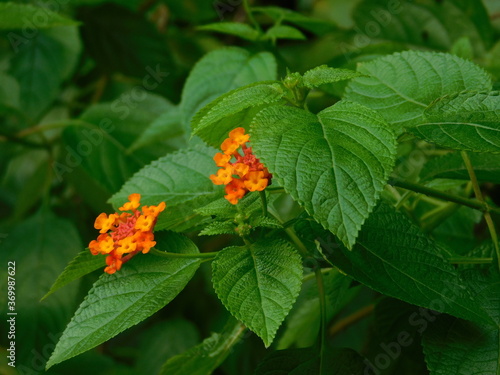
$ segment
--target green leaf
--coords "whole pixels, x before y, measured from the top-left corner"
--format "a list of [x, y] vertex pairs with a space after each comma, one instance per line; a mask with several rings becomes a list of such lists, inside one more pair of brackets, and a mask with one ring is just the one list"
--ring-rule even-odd
[[255, 118], [251, 128], [252, 144], [256, 154], [279, 182], [314, 218], [340, 238], [350, 249], [353, 245], [361, 226], [375, 205], [393, 167], [396, 147], [395, 136], [381, 116], [367, 108], [355, 103], [341, 101], [315, 115], [297, 108], [280, 106], [275, 106], [264, 109]]
[[[37, 366], [43, 366], [46, 356], [34, 357], [32, 351], [42, 352], [54, 346], [52, 341], [57, 334], [63, 330], [73, 311], [78, 288], [77, 284], [67, 288], [66, 292], [61, 294], [54, 298], [39, 302], [49, 289], [53, 281], [63, 270], [66, 265], [77, 252], [81, 250], [82, 246], [81, 240], [75, 227], [70, 221], [57, 217], [51, 212], [43, 208], [33, 216], [20, 223], [10, 230], [8, 236], [4, 235], [0, 242], [0, 262], [4, 265], [3, 280], [0, 284], [0, 290], [3, 300], [0, 309], [1, 315], [7, 317], [7, 274], [9, 262], [15, 262], [15, 274], [10, 276], [15, 278], [16, 298], [15, 302], [16, 320], [15, 341], [24, 344], [16, 346], [16, 365], [20, 367], [22, 363], [32, 367], [33, 358], [37, 358]], [[2, 327], [2, 332], [8, 333]]]
[[356, 24], [359, 40], [363, 40], [363, 45], [372, 40], [383, 40], [404, 43], [410, 47], [421, 46], [428, 49], [449, 50], [457, 39], [466, 36], [470, 39], [478, 56], [483, 54], [490, 44], [493, 38], [493, 30], [486, 10], [482, 2], [471, 0], [423, 1], [388, 2], [384, 0], [364, 0], [358, 4], [353, 13], [353, 17]]
[[128, 153], [144, 147], [162, 141], [168, 140], [172, 138], [185, 135], [182, 125], [182, 119], [179, 107], [173, 106], [169, 108], [162, 114], [152, 121], [132, 144], [128, 149]]
[[333, 263], [348, 275], [369, 287], [388, 296], [394, 297], [413, 304], [481, 323], [491, 324], [491, 320], [479, 306], [471, 295], [454, 267], [444, 257], [438, 245], [427, 237], [404, 216], [385, 204], [381, 204], [370, 216], [364, 225], [355, 248], [351, 252], [338, 244], [332, 245], [325, 249]]
[[[438, 158], [433, 158], [425, 165], [420, 174], [421, 180], [426, 181], [438, 178], [442, 178], [464, 180], [469, 180], [469, 175], [460, 153], [454, 152]], [[496, 154], [482, 153], [470, 153], [469, 156], [477, 178], [480, 182], [490, 182], [500, 184], [500, 155]]]
[[478, 152], [493, 152], [500, 153], [500, 92], [483, 93], [469, 92], [462, 93], [446, 96], [432, 103], [424, 112], [424, 119], [411, 130], [413, 134], [428, 141], [448, 148]]
[[[486, 277], [474, 275], [476, 282], [472, 284], [482, 307], [489, 312], [496, 323], [496, 328], [483, 324], [476, 325], [470, 322], [450, 317], [444, 317], [433, 324], [433, 329], [425, 331], [422, 343], [427, 363], [432, 375], [453, 375], [466, 374], [470, 375], [491, 374], [500, 375], [499, 355], [500, 351], [499, 337], [500, 311], [498, 307], [500, 303], [500, 279], [497, 274]], [[473, 275], [478, 270], [472, 270]]]
[[330, 22], [313, 17], [309, 17], [297, 12], [292, 11], [292, 10], [280, 7], [271, 6], [269, 7], [252, 7], [252, 12], [258, 12], [266, 14], [275, 21], [284, 21], [295, 25], [318, 35], [322, 35], [334, 28], [334, 25]]
[[231, 318], [221, 333], [214, 333], [200, 344], [183, 353], [168, 360], [163, 367], [159, 375], [210, 375], [226, 358], [230, 353], [234, 345], [240, 340], [245, 327], [240, 323]]
[[[105, 274], [96, 282], [68, 325], [47, 364], [47, 369], [56, 364], [86, 351], [108, 340], [128, 328], [147, 318], [165, 306], [181, 292], [192, 277], [200, 264], [200, 259], [188, 258], [166, 259], [149, 255], [138, 254], [135, 258], [124, 265], [121, 270], [112, 275]], [[157, 249], [189, 254], [199, 253], [197, 247], [186, 237], [172, 233], [162, 233], [162, 235], [156, 234]]]
[[491, 81], [486, 72], [473, 63], [453, 55], [433, 52], [405, 51], [360, 64], [358, 68], [358, 72], [370, 77], [361, 77], [351, 80], [346, 89], [344, 98], [350, 100], [358, 102], [379, 111], [384, 118], [398, 130], [418, 124], [422, 121], [422, 115], [427, 106], [436, 99], [446, 95], [468, 90], [491, 91]]
[[198, 30], [211, 31], [232, 35], [239, 37], [246, 40], [252, 41], [256, 41], [259, 37], [259, 33], [257, 30], [246, 24], [241, 23], [237, 22], [219, 22], [198, 27]]
[[[56, 13], [46, 8], [42, 8], [27, 4], [18, 4], [11, 2], [7, 2], [5, 3], [0, 3], [0, 29], [3, 30], [28, 28], [33, 29], [44, 29], [61, 26], [72, 26], [77, 25], [80, 23]], [[23, 38], [20, 34], [18, 37]], [[9, 36], [11, 39], [13, 36]]]
[[241, 321], [261, 338], [267, 347], [272, 343], [276, 332], [290, 310], [300, 291], [302, 280], [302, 264], [300, 256], [291, 245], [280, 240], [265, 240], [241, 247], [228, 247], [219, 252], [212, 264], [214, 288], [219, 298], [231, 314]]
[[76, 26], [42, 30], [33, 38], [14, 46], [15, 53], [10, 62], [10, 69], [8, 73], [15, 78], [19, 84], [20, 92], [20, 105], [26, 118], [31, 121], [35, 121], [50, 105], [58, 96], [62, 82], [68, 78], [77, 64], [81, 48], [81, 43]]
[[192, 118], [201, 108], [221, 95], [233, 89], [259, 81], [276, 80], [277, 76], [277, 65], [274, 56], [267, 52], [262, 52], [252, 55], [244, 49], [233, 47], [213, 51], [204, 56], [193, 68], [184, 86], [180, 106], [182, 113], [184, 124], [188, 127]]
[[219, 97], [198, 111], [192, 121], [193, 134], [199, 135], [203, 140], [213, 147], [220, 148], [221, 143], [227, 138], [230, 131], [237, 127], [243, 127], [248, 128], [250, 123], [257, 112], [262, 108], [260, 106], [279, 101], [285, 94], [285, 89], [280, 83], [273, 81], [269, 82], [261, 82], [248, 85], [231, 91]]
[[42, 300], [46, 299], [49, 296], [56, 291], [70, 283], [102, 267], [106, 267], [105, 256], [99, 255], [92, 255], [88, 249], [86, 249], [78, 254], [66, 267], [53, 284], [50, 289], [41, 299]]
[[269, 39], [273, 40], [280, 39], [288, 39], [303, 40], [307, 39], [305, 35], [299, 30], [293, 27], [285, 25], [275, 25], [268, 29], [264, 35], [264, 39]]
[[365, 366], [363, 363], [363, 359], [355, 350], [344, 348], [337, 348], [327, 351], [324, 358], [325, 362], [322, 367], [324, 371], [320, 371], [320, 351], [315, 347], [282, 350], [276, 351], [266, 357], [259, 365], [256, 370], [255, 375], [287, 375], [322, 374], [334, 375], [361, 374]]
[[204, 229], [200, 231], [199, 235], [210, 235], [231, 234], [236, 235], [237, 233], [235, 230], [235, 226], [233, 223], [229, 222], [220, 222], [216, 221], [207, 225]]
[[198, 220], [193, 210], [209, 203], [221, 194], [221, 187], [213, 184], [209, 177], [210, 173], [215, 173], [217, 168], [213, 160], [214, 150], [207, 147], [200, 147], [195, 149], [182, 150], [168, 155], [155, 161], [143, 168], [124, 184], [120, 191], [110, 198], [110, 202], [117, 210], [127, 199], [130, 194], [140, 192], [141, 196], [141, 203], [146, 205], [157, 204], [163, 201], [168, 205], [165, 210], [159, 217], [155, 229], [174, 229], [178, 231], [183, 230], [183, 226]]
[[361, 74], [352, 70], [344, 69], [332, 68], [325, 65], [321, 65], [304, 73], [303, 78], [303, 82], [306, 87], [310, 88], [314, 88], [320, 86], [324, 84], [333, 83], [340, 81], [347, 80], [357, 77], [361, 76]]

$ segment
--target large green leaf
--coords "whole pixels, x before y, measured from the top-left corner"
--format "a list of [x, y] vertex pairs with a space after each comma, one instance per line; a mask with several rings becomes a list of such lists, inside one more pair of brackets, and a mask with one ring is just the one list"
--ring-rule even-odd
[[421, 122], [423, 113], [427, 106], [436, 99], [446, 95], [466, 90], [491, 91], [491, 81], [486, 72], [472, 62], [464, 60], [454, 55], [430, 52], [406, 51], [380, 58], [370, 62], [360, 64], [357, 71], [370, 77], [358, 77], [350, 81], [345, 93], [345, 98], [365, 105], [380, 112], [386, 120], [398, 129], [415, 125]]
[[[15, 272], [9, 275], [15, 280], [15, 291], [16, 295], [14, 310], [17, 313], [15, 339], [18, 344], [23, 344], [16, 346], [16, 364], [20, 369], [23, 365], [32, 366], [35, 361], [38, 366], [43, 366], [46, 358], [33, 353], [46, 353], [46, 348], [52, 346], [52, 342], [64, 328], [65, 323], [69, 320], [74, 309], [78, 286], [68, 287], [66, 293], [60, 294], [51, 299], [39, 302], [43, 296], [49, 289], [53, 281], [63, 270], [65, 266], [77, 252], [81, 250], [82, 244], [77, 231], [70, 221], [57, 217], [52, 213], [43, 208], [38, 213], [22, 222], [12, 229], [8, 235], [0, 237], [0, 261], [4, 268], [0, 285], [0, 290], [3, 302], [0, 306], [0, 313], [7, 319], [7, 298], [7, 274], [9, 262], [15, 263]], [[6, 338], [7, 330], [2, 328]]]
[[409, 46], [418, 46], [445, 51], [449, 50], [458, 38], [466, 36], [470, 39], [475, 50], [478, 55], [482, 55], [492, 42], [493, 32], [487, 11], [481, 2], [470, 0], [458, 0], [436, 1], [427, 0], [388, 2], [384, 0], [365, 0], [360, 2], [353, 12], [353, 16], [360, 40], [384, 40], [403, 43]]
[[[184, 86], [180, 107], [183, 114], [183, 123], [188, 127], [192, 117], [204, 106], [221, 95], [233, 89], [259, 81], [275, 80], [277, 75], [277, 66], [273, 55], [267, 52], [262, 52], [252, 55], [247, 51], [240, 48], [232, 47], [213, 51], [204, 56], [193, 68]], [[239, 124], [234, 124], [235, 128]]]
[[78, 254], [67, 266], [64, 270], [58, 277], [51, 287], [49, 291], [43, 296], [42, 300], [43, 300], [56, 291], [68, 284], [100, 268], [104, 268], [106, 266], [105, 257], [101, 255], [92, 255], [90, 251], [87, 249]]
[[229, 247], [220, 251], [212, 264], [214, 288], [219, 298], [232, 315], [243, 322], [247, 327], [261, 337], [266, 347], [271, 344], [278, 329], [290, 310], [300, 291], [302, 280], [302, 263], [299, 254], [287, 243], [280, 240], [269, 241], [265, 240], [241, 247]]
[[261, 82], [248, 85], [231, 91], [219, 97], [201, 109], [194, 117], [191, 124], [193, 130], [193, 134], [199, 135], [203, 140], [214, 147], [219, 148], [221, 143], [227, 138], [230, 131], [237, 127], [243, 127], [248, 128], [250, 123], [255, 115], [261, 108], [260, 106], [279, 101], [285, 94], [285, 88], [277, 81]]
[[[192, 277], [200, 264], [200, 260], [195, 258], [187, 258], [167, 259], [150, 255], [140, 254], [124, 265], [121, 270], [112, 275], [104, 274], [94, 285], [66, 328], [53, 353], [47, 364], [47, 368], [86, 351], [108, 340], [128, 328], [147, 318], [166, 305], [181, 292]], [[186, 237], [173, 233], [162, 233], [162, 235], [156, 235], [157, 249], [172, 252], [194, 254], [198, 252], [196, 246]]]
[[478, 270], [472, 270], [474, 281], [471, 285], [482, 308], [484, 308], [496, 322], [496, 328], [483, 324], [478, 325], [452, 317], [444, 317], [433, 324], [432, 329], [426, 331], [423, 340], [423, 345], [427, 363], [432, 375], [476, 375], [485, 374], [500, 375], [500, 308], [500, 279], [497, 273], [488, 277], [475, 274]]
[[153, 162], [142, 169], [123, 185], [122, 189], [110, 198], [110, 201], [116, 209], [122, 205], [130, 194], [139, 192], [141, 196], [141, 203], [146, 205], [157, 204], [164, 201], [167, 206], [165, 211], [159, 216], [156, 229], [169, 229], [182, 230], [185, 223], [196, 219], [196, 215], [193, 210], [209, 203], [221, 194], [220, 186], [214, 185], [209, 178], [210, 173], [215, 173], [217, 168], [212, 158], [215, 153], [213, 149], [206, 147], [199, 147], [195, 149], [182, 150], [168, 155]]
[[164, 365], [159, 375], [210, 375], [226, 358], [230, 353], [234, 345], [240, 341], [242, 334], [246, 328], [240, 323], [231, 318], [221, 333], [214, 333], [200, 344], [183, 353], [169, 359]]
[[275, 106], [264, 109], [257, 115], [251, 128], [252, 142], [256, 155], [263, 161], [277, 180], [316, 220], [335, 234], [350, 248], [354, 245], [361, 226], [375, 205], [393, 167], [396, 147], [395, 136], [381, 116], [371, 110], [356, 103], [342, 101], [320, 112], [317, 116], [301, 109], [281, 106]]
[[471, 294], [467, 291], [466, 286], [456, 270], [443, 255], [438, 245], [427, 237], [404, 216], [385, 204], [380, 204], [364, 225], [354, 249], [350, 251], [334, 243], [325, 250], [334, 264], [347, 274], [367, 286], [386, 295], [400, 299], [410, 303], [481, 323], [491, 324], [491, 318], [480, 308]]
[[[11, 2], [0, 3], [0, 29], [6, 30], [11, 29], [21, 29], [25, 28], [29, 30], [29, 34], [31, 35], [31, 29], [43, 29], [61, 26], [69, 26], [76, 25], [79, 23], [61, 15], [56, 13], [47, 8], [42, 8], [27, 4], [18, 4]], [[24, 33], [20, 33], [19, 38], [23, 38]]]
[[[435, 158], [426, 163], [420, 174], [420, 178], [425, 181], [437, 178], [443, 178], [463, 180], [469, 180], [469, 174], [460, 153], [454, 152], [438, 158]], [[496, 154], [480, 153], [470, 153], [469, 156], [477, 178], [480, 181], [485, 182], [500, 183], [500, 155]]]
[[50, 29], [40, 30], [34, 38], [15, 46], [16, 53], [11, 60], [9, 74], [16, 78], [19, 84], [20, 92], [20, 104], [24, 114], [29, 121], [34, 121], [58, 96], [61, 83], [68, 78], [77, 64], [81, 46], [77, 27], [61, 27]]
[[495, 152], [500, 153], [500, 92], [483, 93], [471, 92], [464, 92], [443, 97], [431, 104], [424, 112], [424, 119], [410, 131], [417, 136], [441, 146], [461, 150], [467, 150], [477, 152]]

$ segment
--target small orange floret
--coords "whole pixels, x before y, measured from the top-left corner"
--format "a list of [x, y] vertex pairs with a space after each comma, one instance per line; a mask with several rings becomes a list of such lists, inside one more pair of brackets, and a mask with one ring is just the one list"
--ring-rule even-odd
[[100, 214], [95, 221], [95, 228], [100, 230], [100, 234], [97, 239], [90, 242], [89, 247], [90, 252], [94, 255], [101, 254], [107, 254], [106, 261], [107, 267], [103, 270], [109, 274], [113, 274], [121, 268], [122, 264], [130, 259], [139, 252], [147, 253], [156, 243], [154, 239], [153, 229], [156, 223], [158, 215], [165, 209], [166, 205], [162, 202], [156, 206], [142, 206], [142, 213], [137, 209], [140, 205], [140, 194], [131, 194], [128, 202], [123, 205], [119, 210], [132, 211], [132, 213], [124, 212], [120, 214], [115, 213], [108, 216], [104, 213]]
[[235, 142], [239, 144], [237, 145], [242, 145], [249, 141], [250, 136], [249, 134], [245, 134], [245, 129], [242, 127], [238, 127], [230, 132], [229, 135], [229, 139], [233, 140]]
[[[238, 200], [244, 197], [247, 192], [252, 191], [263, 191], [270, 183], [272, 176], [267, 169], [252, 152], [252, 148], [245, 144], [249, 141], [250, 135], [246, 134], [242, 126], [231, 131], [228, 138], [223, 141], [221, 148], [224, 154], [218, 153], [214, 156], [214, 160], [217, 166], [222, 168], [215, 174], [211, 175], [210, 178], [215, 185], [226, 185], [226, 193], [225, 198], [233, 204], [237, 204]], [[240, 145], [243, 151], [243, 156], [238, 151]], [[230, 161], [232, 157], [236, 158], [235, 162]]]
[[129, 202], [125, 203], [122, 207], [119, 208], [120, 211], [128, 211], [137, 209], [140, 205], [140, 198], [141, 198], [140, 194], [136, 193], [129, 195], [128, 200], [129, 198]]
[[224, 151], [224, 154], [229, 155], [231, 155], [236, 152], [237, 149], [239, 148], [240, 144], [239, 144], [230, 138], [227, 138], [221, 145], [221, 150]]
[[218, 167], [226, 167], [228, 164], [231, 158], [231, 155], [227, 155], [222, 153], [216, 153], [216, 154], [213, 159]]
[[253, 171], [248, 173], [247, 178], [244, 182], [246, 188], [250, 191], [260, 191], [264, 190], [267, 186], [268, 182], [268, 178], [264, 178], [264, 172], [262, 171]]

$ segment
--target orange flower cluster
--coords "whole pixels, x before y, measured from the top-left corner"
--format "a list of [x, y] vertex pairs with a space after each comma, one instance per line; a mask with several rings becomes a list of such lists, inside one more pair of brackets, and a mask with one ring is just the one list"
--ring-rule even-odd
[[[226, 193], [225, 197], [231, 204], [237, 204], [239, 199], [243, 198], [248, 191], [263, 191], [268, 185], [272, 177], [267, 168], [253, 155], [251, 147], [247, 147], [246, 143], [249, 141], [250, 135], [246, 134], [244, 128], [240, 127], [231, 131], [228, 138], [221, 144], [221, 149], [224, 153], [217, 153], [214, 157], [217, 166], [222, 168], [218, 170], [217, 175], [211, 175], [210, 178], [214, 184], [221, 185], [226, 185], [225, 189]], [[242, 156], [238, 151], [240, 145], [244, 154]], [[233, 157], [237, 160], [230, 162]]]
[[123, 263], [127, 261], [139, 252], [146, 253], [155, 245], [153, 230], [160, 212], [164, 210], [166, 205], [163, 201], [157, 206], [142, 206], [142, 213], [137, 209], [140, 205], [140, 194], [132, 194], [128, 196], [129, 201], [119, 208], [120, 211], [131, 211], [132, 213], [126, 212], [110, 214], [102, 213], [96, 218], [94, 227], [100, 230], [100, 234], [97, 239], [90, 242], [89, 249], [93, 255], [102, 254], [107, 254], [106, 262], [107, 266], [103, 271], [109, 274], [112, 274], [119, 270]]

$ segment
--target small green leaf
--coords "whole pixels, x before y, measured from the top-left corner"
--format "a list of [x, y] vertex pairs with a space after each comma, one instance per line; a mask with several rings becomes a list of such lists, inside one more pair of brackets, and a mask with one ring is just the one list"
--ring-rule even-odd
[[284, 21], [295, 25], [318, 35], [322, 35], [334, 28], [333, 23], [314, 17], [309, 17], [297, 12], [285, 8], [273, 6], [267, 7], [252, 7], [252, 12], [257, 12], [265, 14], [272, 18], [275, 21]]
[[20, 109], [20, 88], [18, 82], [11, 76], [0, 72], [0, 114], [5, 110], [16, 110]]
[[279, 101], [285, 94], [285, 90], [280, 83], [273, 81], [270, 82], [261, 82], [248, 85], [234, 90], [221, 96], [201, 109], [195, 116], [192, 121], [193, 134], [198, 135], [210, 145], [219, 148], [221, 143], [227, 138], [230, 131], [237, 127], [247, 127], [262, 105], [268, 104]]
[[473, 63], [453, 55], [433, 52], [405, 51], [360, 64], [357, 71], [367, 76], [353, 79], [347, 86], [344, 98], [350, 100], [358, 102], [378, 111], [391, 124], [398, 130], [415, 125], [421, 122], [424, 111], [431, 102], [446, 95], [468, 90], [491, 91], [491, 80], [486, 72]]
[[232, 315], [243, 322], [247, 327], [259, 336], [267, 347], [272, 343], [276, 332], [290, 310], [300, 291], [302, 280], [302, 265], [300, 256], [289, 244], [280, 240], [266, 241], [268, 240], [241, 247], [229, 247], [220, 251], [212, 264], [214, 288], [219, 298]]
[[303, 82], [306, 87], [311, 88], [320, 86], [324, 84], [333, 83], [344, 80], [348, 80], [356, 77], [360, 77], [362, 75], [359, 73], [351, 70], [345, 69], [332, 68], [325, 65], [321, 65], [304, 73], [303, 78]]
[[181, 354], [169, 359], [164, 365], [159, 375], [210, 375], [226, 358], [230, 353], [234, 345], [240, 340], [245, 328], [241, 323], [231, 318], [221, 333], [215, 333], [198, 345]]
[[106, 267], [105, 256], [99, 255], [92, 255], [88, 249], [86, 249], [78, 254], [66, 267], [62, 273], [58, 277], [48, 292], [40, 299], [43, 300], [59, 289], [72, 282], [102, 267]]
[[264, 39], [269, 39], [273, 40], [280, 39], [286, 39], [305, 40], [306, 38], [304, 34], [299, 30], [293, 27], [285, 25], [275, 25], [268, 29], [264, 35]]
[[232, 35], [239, 37], [246, 40], [252, 41], [256, 41], [259, 37], [259, 33], [257, 30], [246, 24], [241, 23], [237, 22], [219, 22], [205, 25], [198, 27], [198, 30], [211, 31]]
[[357, 245], [351, 252], [335, 243], [325, 249], [333, 263], [348, 275], [371, 288], [384, 294], [420, 306], [484, 324], [491, 324], [491, 320], [474, 299], [456, 270], [443, 255], [438, 245], [427, 237], [404, 216], [385, 204], [380, 204], [367, 220], [360, 234]]
[[213, 51], [204, 56], [194, 67], [186, 81], [182, 94], [180, 106], [184, 125], [188, 128], [192, 118], [201, 108], [221, 95], [239, 87], [259, 81], [277, 80], [277, 65], [274, 56], [267, 52], [261, 52], [253, 55], [244, 49], [233, 47]]
[[381, 116], [371, 110], [356, 103], [341, 101], [315, 115], [297, 108], [281, 106], [272, 106], [261, 111], [255, 118], [251, 128], [252, 144], [256, 154], [282, 186], [320, 223], [338, 236], [350, 249], [353, 245], [361, 226], [375, 205], [393, 167], [396, 148], [395, 136]]
[[419, 137], [444, 147], [460, 150], [465, 150], [477, 152], [493, 152], [500, 153], [500, 92], [483, 93], [471, 92], [463, 92], [458, 94], [450, 95], [441, 98], [428, 106], [424, 113], [424, 119], [411, 129], [412, 133]]
[[[441, 157], [435, 158], [426, 163], [420, 174], [421, 180], [426, 181], [438, 178], [442, 178], [464, 180], [469, 180], [469, 174], [460, 153], [454, 152]], [[469, 156], [477, 178], [480, 182], [490, 182], [500, 184], [500, 155], [496, 154], [482, 153], [470, 153]]]
[[[80, 23], [64, 16], [56, 13], [46, 8], [37, 7], [29, 4], [19, 4], [11, 2], [7, 2], [5, 3], [0, 3], [0, 29], [3, 30], [29, 28], [31, 35], [32, 29], [38, 30], [61, 26], [74, 26]], [[21, 33], [17, 38], [24, 38]], [[9, 36], [11, 39], [13, 36]]]
[[[166, 259], [149, 255], [138, 254], [134, 259], [124, 265], [121, 270], [112, 275], [105, 274], [96, 282], [68, 325], [47, 364], [47, 369], [56, 364], [86, 351], [108, 340], [128, 328], [147, 318], [166, 305], [180, 293], [196, 271], [200, 264], [200, 260], [193, 258]], [[172, 233], [162, 233], [162, 235], [156, 234], [157, 248], [161, 250], [190, 254], [198, 253], [196, 246], [186, 237]]]
[[200, 231], [199, 235], [210, 235], [231, 234], [238, 234], [235, 230], [235, 226], [233, 223], [229, 222], [214, 222], [207, 225], [206, 225], [204, 229]]
[[110, 198], [110, 202], [117, 210], [127, 199], [130, 194], [140, 192], [141, 196], [141, 203], [146, 205], [157, 204], [163, 201], [167, 204], [165, 211], [160, 214], [155, 229], [167, 229], [181, 231], [197, 223], [199, 219], [193, 210], [207, 204], [222, 194], [220, 187], [213, 184], [209, 177], [217, 169], [213, 160], [214, 150], [210, 148], [201, 146], [195, 149], [182, 150], [168, 155], [153, 162], [140, 170], [122, 186], [121, 190]]

